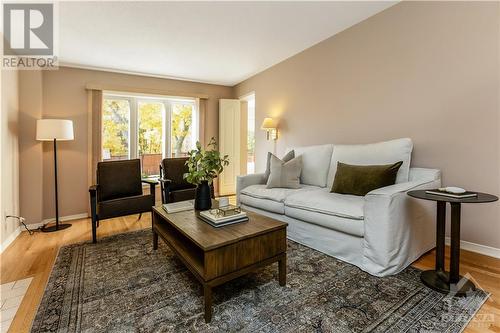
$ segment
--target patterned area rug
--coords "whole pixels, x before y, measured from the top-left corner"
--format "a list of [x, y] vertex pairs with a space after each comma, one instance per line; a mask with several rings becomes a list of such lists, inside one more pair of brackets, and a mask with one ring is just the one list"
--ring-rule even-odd
[[211, 324], [204, 323], [202, 289], [192, 275], [161, 240], [158, 251], [152, 251], [151, 230], [143, 230], [114, 236], [100, 240], [98, 244], [85, 243], [72, 245], [61, 248], [32, 327], [32, 332], [218, 332], [222, 331], [267, 332], [460, 332], [489, 295], [480, 290], [465, 298], [448, 297], [424, 287], [419, 280], [419, 270], [410, 267], [398, 275], [382, 278], [372, 276], [351, 265], [294, 242], [288, 241], [288, 268], [287, 285], [281, 288], [277, 281], [277, 264], [273, 265], [213, 289], [214, 313]]

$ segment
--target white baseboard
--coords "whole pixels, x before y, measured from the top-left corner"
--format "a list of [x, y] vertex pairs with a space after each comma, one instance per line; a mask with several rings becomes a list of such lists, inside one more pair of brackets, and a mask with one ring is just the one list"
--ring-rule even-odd
[[[500, 249], [488, 246], [461, 240], [460, 243], [460, 248], [466, 250], [500, 259]], [[450, 245], [450, 237], [446, 237], [445, 240], [446, 245]]]
[[[66, 221], [89, 218], [88, 217], [88, 213], [82, 213], [78, 214], [65, 216], [59, 218], [59, 221], [63, 222]], [[55, 217], [53, 218], [45, 219], [38, 223], [33, 223], [27, 224], [28, 228], [32, 229], [36, 229], [45, 225], [51, 222], [55, 222]]]
[[3, 241], [0, 245], [0, 253], [2, 253], [18, 236], [21, 232], [21, 228], [19, 225], [16, 230], [9, 235], [8, 238]]
[[[20, 225], [5, 241], [0, 244], [0, 253], [2, 253], [20, 234], [24, 229], [24, 226]], [[88, 213], [82, 213], [78, 214], [60, 217], [61, 222], [80, 219], [84, 219], [88, 217]], [[55, 217], [50, 219], [45, 219], [39, 223], [35, 223], [27, 224], [28, 228], [32, 230], [36, 229], [45, 225], [51, 222], [55, 221]]]

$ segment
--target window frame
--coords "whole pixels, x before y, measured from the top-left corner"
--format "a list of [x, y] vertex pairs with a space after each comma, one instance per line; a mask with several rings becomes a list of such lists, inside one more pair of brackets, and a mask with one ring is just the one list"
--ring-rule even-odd
[[[179, 103], [192, 105], [193, 116], [191, 132], [195, 142], [199, 140], [199, 130], [198, 126], [199, 120], [199, 108], [197, 99], [188, 97], [167, 97], [143, 94], [135, 95], [109, 91], [103, 93], [103, 102], [108, 99], [115, 100], [126, 100], [129, 104], [129, 108], [130, 112], [129, 117], [128, 146], [128, 159], [140, 158], [139, 153], [139, 103], [160, 103], [164, 105], [162, 119], [162, 158], [172, 156], [172, 151], [171, 147], [172, 139], [172, 120], [173, 104]], [[103, 150], [103, 142], [101, 142], [101, 155]], [[103, 124], [101, 124], [101, 133], [104, 129]]]

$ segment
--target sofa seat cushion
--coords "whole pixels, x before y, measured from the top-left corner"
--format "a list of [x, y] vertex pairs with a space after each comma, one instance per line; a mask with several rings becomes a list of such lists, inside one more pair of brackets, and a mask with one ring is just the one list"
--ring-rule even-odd
[[287, 196], [301, 192], [303, 193], [313, 191], [318, 189], [318, 187], [306, 185], [301, 185], [301, 188], [297, 189], [283, 188], [274, 188], [268, 189], [265, 185], [252, 185], [245, 188], [241, 191], [239, 200], [242, 204], [276, 213], [280, 214], [284, 214], [284, 202]]
[[287, 196], [285, 203], [286, 206], [324, 214], [357, 220], [364, 220], [364, 197], [360, 196], [348, 195], [336, 193], [330, 193], [329, 188], [317, 190], [309, 191], [306, 193], [297, 193]]
[[268, 189], [263, 183], [258, 185], [252, 185], [245, 188], [241, 191], [241, 194], [256, 198], [262, 199], [266, 199], [278, 202], [284, 202], [286, 197], [290, 195], [298, 193], [304, 191], [316, 190], [318, 187], [306, 185], [301, 184], [299, 189], [281, 188], [274, 188]]
[[239, 200], [241, 204], [274, 213], [283, 215], [285, 211], [284, 203], [268, 199], [262, 198], [258, 198], [244, 194], [240, 194]]
[[139, 195], [135, 196], [109, 200], [99, 202], [97, 206], [97, 213], [100, 220], [127, 215], [136, 214], [150, 211], [155, 204], [154, 200], [152, 195]]
[[[285, 206], [285, 216], [306, 222], [312, 225], [316, 225], [357, 237], [364, 237], [364, 220], [353, 219], [331, 215], [304, 209]], [[335, 243], [330, 246], [335, 247]]]

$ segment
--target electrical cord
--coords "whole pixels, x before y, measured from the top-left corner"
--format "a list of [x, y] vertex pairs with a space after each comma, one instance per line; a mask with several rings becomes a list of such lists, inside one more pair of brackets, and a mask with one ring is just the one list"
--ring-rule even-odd
[[6, 218], [14, 218], [18, 220], [24, 227], [28, 232], [30, 236], [34, 234], [34, 230], [28, 228], [24, 221], [25, 221], [25, 218], [19, 216], [11, 215], [7, 215]]

